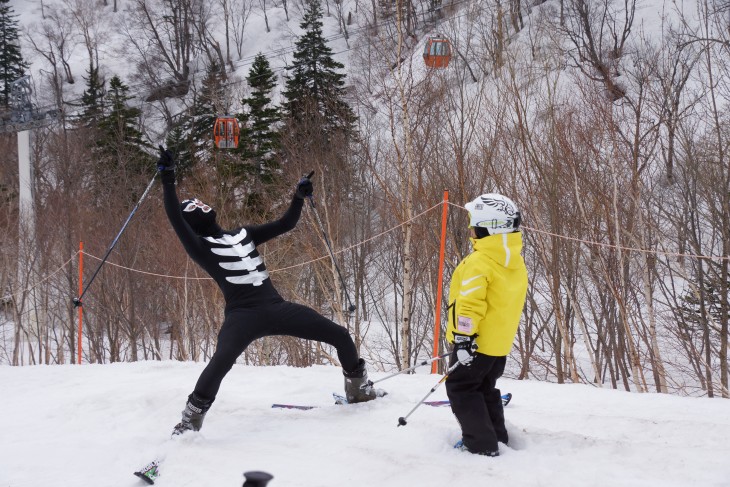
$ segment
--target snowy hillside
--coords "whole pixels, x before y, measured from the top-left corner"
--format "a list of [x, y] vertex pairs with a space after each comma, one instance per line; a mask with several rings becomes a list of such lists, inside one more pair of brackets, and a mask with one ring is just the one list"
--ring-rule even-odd
[[[147, 136], [164, 138], [165, 133], [155, 134], [155, 125], [159, 120], [160, 104], [145, 101], [152, 88], [140, 72], [140, 64], [146, 55], [153, 56], [152, 51], [145, 52], [144, 34], [138, 32], [132, 12], [138, 3], [128, 0], [117, 0], [117, 11], [112, 10], [114, 2], [78, 0], [9, 0], [22, 31], [21, 42], [24, 59], [31, 64], [29, 70], [33, 80], [35, 100], [41, 107], [54, 104], [50, 75], [53, 70], [49, 58], [64, 66], [64, 81], [60, 88], [69, 113], [73, 113], [87, 87], [89, 60], [89, 44], [96, 55], [101, 77], [107, 81], [117, 75], [130, 89], [133, 104], [145, 113], [145, 132]], [[257, 53], [264, 53], [283, 85], [286, 66], [291, 64], [295, 40], [302, 32], [300, 24], [303, 7], [297, 3], [289, 6], [289, 14], [278, 2], [260, 3], [247, 0], [236, 4], [242, 19], [231, 19], [230, 31], [235, 24], [240, 31], [240, 49], [230, 40], [230, 62], [227, 67], [229, 77], [224, 96], [232, 111], [240, 110], [240, 98], [247, 93], [248, 86], [244, 79], [248, 74]], [[339, 21], [333, 13], [323, 18], [325, 34], [337, 60], [346, 64], [351, 49], [338, 25]], [[205, 4], [206, 22], [212, 38], [226, 48], [225, 36], [226, 26], [220, 4], [216, 1]], [[198, 88], [205, 75], [208, 60], [199, 49], [189, 57], [190, 81]], [[169, 99], [165, 101], [178, 116], [185, 106], [193, 102], [191, 94], [180, 99]], [[173, 82], [172, 76], [162, 70], [163, 62], [159, 59], [152, 62], [160, 69], [158, 83]], [[148, 2], [155, 15], [163, 2]], [[54, 51], [59, 45], [63, 46], [63, 56]], [[147, 48], [152, 49], [153, 42], [147, 38]], [[69, 83], [69, 74], [74, 79], [73, 83]], [[355, 8], [348, 3], [348, 10]]]
[[[419, 407], [404, 428], [396, 425], [440, 379], [422, 369], [418, 375], [399, 376], [379, 384], [390, 394], [372, 403], [335, 407], [330, 394], [343, 391], [341, 369], [322, 365], [308, 368], [236, 366], [226, 378], [202, 431], [171, 441], [168, 437], [205, 363], [162, 361], [98, 365], [0, 366], [2, 433], [0, 437], [0, 487], [142, 486], [132, 472], [154, 459], [163, 457], [161, 487], [240, 487], [243, 472], [260, 469], [275, 475], [270, 487], [434, 487], [438, 486], [561, 487], [730, 487], [730, 404], [727, 400], [630, 393], [584, 385], [502, 379], [500, 388], [515, 395], [505, 412], [511, 440], [499, 458], [485, 458], [454, 451], [460, 430], [449, 408]], [[692, 192], [713, 201], [728, 190], [718, 186], [715, 193], [688, 185], [665, 189], [662, 176], [648, 176], [644, 214], [606, 208], [603, 201], [635, 203], [615, 190], [632, 187], [633, 175], [611, 173], [613, 188], [588, 185], [602, 180], [609, 165], [596, 158], [594, 170], [585, 162], [597, 153], [628, 168], [628, 154], [646, 154], [653, 172], [664, 161], [654, 155], [664, 134], [635, 127], [647, 145], [604, 151], [614, 135], [601, 125], [603, 102], [590, 104], [594, 82], [575, 82], [575, 69], [555, 69], [567, 60], [536, 20], [555, 12], [559, 2], [546, 2], [525, 13], [526, 27], [510, 39], [510, 49], [532, 55], [517, 56], [507, 65], [536, 74], [534, 79], [511, 81], [483, 71], [474, 82], [464, 69], [422, 81], [421, 49], [431, 24], [420, 30], [402, 63], [413, 93], [425, 93], [430, 83], [450, 82], [444, 101], [412, 98], [413, 112], [433, 114], [433, 121], [404, 130], [398, 81], [389, 70], [393, 46], [378, 50], [357, 37], [367, 29], [365, 1], [328, 2], [355, 11], [350, 40], [343, 37], [335, 14], [324, 16], [324, 31], [337, 60], [344, 63], [358, 100], [364, 132], [372, 136], [373, 160], [397, 172], [402, 130], [416, 136], [445, 131], [435, 121], [463, 117], [471, 122], [414, 157], [427, 161], [452, 161], [457, 140], [475, 140], [461, 151], [464, 168], [425, 166], [420, 169], [432, 179], [415, 214], [438, 202], [443, 187], [465, 189], [452, 196], [457, 205], [488, 187], [514, 189], [513, 173], [527, 179], [521, 202], [529, 219], [527, 254], [533, 287], [519, 341], [525, 349], [509, 357], [508, 371], [528, 365], [530, 377], [556, 381], [553, 362], [574, 367], [560, 379], [609, 384], [703, 396], [709, 372], [718, 395], [723, 355], [717, 352], [706, 362], [705, 343], [721, 342], [710, 328], [686, 338], [679, 312], [684, 288], [694, 275], [675, 272], [675, 257], [657, 252], [667, 267], [650, 268], [644, 252], [627, 253], [628, 280], [606, 241], [616, 228], [617, 245], [678, 250], [660, 238], [652, 245], [631, 225], [637, 214], [674, 237], [673, 214], [680, 229], [688, 207], [666, 201]], [[63, 43], [75, 83], [61, 82], [58, 94], [72, 106], [84, 91], [89, 54], [76, 26], [65, 44], [49, 8], [76, 4], [73, 0], [10, 0], [24, 30], [23, 47], [33, 78], [38, 105], [52, 104], [51, 71], [42, 53], [55, 51], [44, 43], [32, 50], [30, 40]], [[188, 100], [142, 103], [147, 91], [123, 28], [132, 0], [119, 0], [120, 11], [112, 15], [110, 4], [91, 16], [103, 76], [121, 75], [142, 108], [148, 138], [163, 138], [164, 117], [180, 115]], [[281, 86], [299, 28], [300, 2], [290, 2], [291, 13], [256, 0], [247, 24], [242, 51], [233, 58], [229, 95], [235, 102], [249, 89], [243, 80], [257, 51], [267, 54]], [[401, 256], [395, 236], [392, 248], [385, 238], [375, 240], [380, 252], [366, 255], [371, 266], [362, 272], [383, 277], [386, 298], [367, 297], [370, 314], [396, 322], [401, 296], [386, 290], [401, 285], [402, 268], [387, 259]], [[368, 193], [383, 212], [370, 216], [347, 210], [344, 216], [354, 229], [366, 228], [381, 215], [371, 234], [380, 236], [402, 224], [384, 218], [399, 215], [403, 179], [383, 176], [374, 165], [370, 170], [385, 182]], [[17, 346], [23, 364], [36, 359], [30, 345], [38, 343], [37, 360], [73, 360], [64, 316], [37, 337], [29, 325]], [[486, 59], [488, 22], [469, 22], [467, 9], [440, 26], [473, 61]], [[634, 34], [659, 37], [676, 8], [694, 12], [695, 2], [666, 5], [649, 2], [639, 5]], [[431, 290], [436, 268], [424, 246], [417, 265], [424, 269], [415, 323], [433, 324]], [[565, 193], [546, 187], [543, 176], [530, 180], [536, 166], [551, 171], [556, 160], [581, 170], [554, 174], [559, 187], [561, 174], [582, 175]], [[370, 333], [365, 339], [369, 363], [392, 364], [399, 351], [391, 351]], [[616, 125], [630, 126], [634, 116], [651, 126], [663, 112], [630, 113], [629, 102], [615, 106]], [[68, 281], [37, 294], [51, 297], [48, 316], [69, 306]], [[701, 220], [718, 232], [694, 257], [719, 254], [727, 229], [710, 217]], [[524, 154], [517, 145], [516, 116], [527, 115], [531, 147]], [[542, 86], [592, 88], [542, 103]], [[627, 326], [636, 338], [636, 358], [602, 344], [623, 342]], [[618, 85], [631, 91], [646, 80], [627, 68], [618, 78]], [[159, 279], [133, 294], [140, 303], [172, 283]], [[3, 323], [5, 357], [11, 357], [15, 329], [23, 322]], [[577, 319], [559, 331], [555, 310], [576, 310]], [[709, 122], [705, 106], [693, 107], [685, 133], [696, 131], [691, 118]], [[199, 84], [206, 65], [202, 53], [192, 61], [192, 81]], [[555, 101], [567, 118], [564, 126], [543, 116]], [[271, 409], [272, 402], [319, 406], [311, 411]], [[134, 271], [160, 272], [156, 254], [151, 263], [136, 262]], [[462, 242], [450, 236], [448, 258], [456, 262]], [[63, 266], [52, 261], [37, 280], [44, 283]], [[49, 242], [76, 242], [75, 229], [49, 238]], [[606, 138], [587, 149], [571, 135]], [[545, 147], [555, 133], [566, 135], [566, 146]], [[623, 63], [638, 70], [648, 64], [625, 55]], [[691, 168], [708, 157], [702, 152], [682, 163]], [[575, 216], [573, 200], [586, 204], [586, 216]], [[110, 238], [93, 233], [97, 246], [105, 250]], [[99, 330], [109, 324], [107, 309], [100, 308]], [[367, 45], [374, 49], [372, 65], [363, 65]], [[556, 237], [567, 236], [560, 254], [553, 251]], [[688, 85], [710, 79], [699, 69]], [[663, 81], [662, 63], [648, 79]], [[431, 351], [429, 327], [420, 349]], [[490, 164], [483, 163], [490, 147], [498, 148]], [[54, 249], [58, 259], [68, 263], [66, 249]], [[446, 399], [443, 385], [429, 399]], [[567, 275], [563, 263], [581, 260]], [[517, 101], [525, 104], [525, 113], [513, 113]], [[574, 159], [564, 161], [567, 148], [576, 149]], [[217, 330], [206, 329], [206, 348]], [[708, 139], [700, 138], [687, 145], [703, 147]], [[624, 296], [624, 302], [601, 299], [609, 295]], [[115, 232], [123, 220], [108, 217]], [[373, 381], [387, 375], [370, 369]], [[554, 274], [565, 280], [553, 290]], [[540, 68], [556, 77], [538, 78]], [[659, 61], [671, 52], [657, 48]], [[49, 147], [66, 141], [49, 137]], [[162, 247], [156, 239], [144, 249]], [[381, 201], [383, 194], [393, 194], [393, 201]], [[215, 15], [210, 28], [222, 26]], [[99, 361], [119, 359], [101, 354]], [[310, 258], [297, 253], [296, 263]], [[220, 28], [212, 34], [222, 43]], [[657, 349], [664, 358], [653, 362]], [[727, 89], [727, 74], [719, 85]], [[160, 330], [152, 320], [144, 325]]]
[[[261, 470], [274, 474], [270, 487], [412, 486], [425, 487], [444, 485], [642, 487], [730, 486], [730, 412], [727, 401], [651, 394], [634, 394], [579, 385], [558, 385], [526, 381], [501, 380], [502, 391], [515, 395], [505, 412], [511, 439], [499, 458], [486, 458], [454, 451], [451, 446], [459, 439], [459, 430], [449, 408], [419, 407], [404, 427], [397, 427], [398, 418], [407, 414], [438, 380], [439, 376], [424, 374], [396, 377], [380, 383], [390, 395], [369, 404], [332, 406], [331, 393], [342, 389], [342, 376], [338, 368], [321, 366], [306, 368], [235, 366], [227, 378], [201, 432], [164, 443], [202, 367], [202, 363], [144, 362], [129, 364], [69, 366], [0, 367], [0, 381], [5, 392], [0, 411], [3, 423], [0, 445], [0, 486], [11, 487], [93, 485], [97, 487], [142, 486], [131, 473], [158, 455], [165, 456], [157, 486], [241, 487], [244, 471]], [[322, 406], [306, 411], [270, 408], [272, 403], [284, 402]], [[429, 399], [446, 399], [443, 386]], [[371, 374], [374, 380], [385, 374]]]

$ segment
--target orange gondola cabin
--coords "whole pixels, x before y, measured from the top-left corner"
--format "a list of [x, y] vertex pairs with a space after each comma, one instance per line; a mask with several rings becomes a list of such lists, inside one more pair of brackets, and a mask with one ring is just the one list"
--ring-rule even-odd
[[235, 117], [227, 115], [225, 116], [219, 116], [216, 120], [214, 128], [214, 139], [216, 147], [220, 149], [234, 149], [238, 147], [239, 137], [239, 130], [240, 132], [238, 121]]
[[423, 55], [425, 63], [428, 67], [435, 68], [446, 68], [450, 62], [451, 56], [451, 49], [450, 42], [447, 38], [441, 37], [430, 37], [426, 43]]

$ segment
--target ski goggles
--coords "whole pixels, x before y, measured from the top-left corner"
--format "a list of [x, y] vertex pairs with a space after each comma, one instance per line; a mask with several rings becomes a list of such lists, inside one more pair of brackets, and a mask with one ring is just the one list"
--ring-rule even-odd
[[185, 200], [182, 204], [185, 205], [183, 209], [184, 212], [192, 212], [199, 208], [204, 213], [209, 213], [212, 209], [211, 207], [205, 204], [195, 197], [194, 199]]

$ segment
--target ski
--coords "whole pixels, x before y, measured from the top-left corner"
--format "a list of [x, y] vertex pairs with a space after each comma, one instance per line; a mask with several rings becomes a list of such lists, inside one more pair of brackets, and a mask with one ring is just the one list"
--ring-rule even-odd
[[[423, 403], [433, 407], [443, 407], [450, 406], [450, 400], [440, 400], [438, 401], [427, 401]], [[512, 393], [507, 393], [501, 396], [503, 407], [508, 405], [512, 398]]]
[[316, 408], [318, 406], [307, 406], [303, 405], [287, 404], [282, 404], [276, 403], [271, 405], [272, 408], [293, 409], [300, 410], [308, 410]]
[[159, 476], [159, 466], [160, 462], [156, 459], [138, 471], [134, 471], [134, 475], [138, 477], [148, 484], [151, 485], [155, 483], [155, 481]]
[[[285, 409], [306, 410], [314, 409], [320, 406], [305, 405], [293, 404], [286, 404], [276, 403], [271, 406], [273, 408]], [[335, 401], [335, 405], [341, 405], [348, 404], [346, 397], [342, 395], [337, 393], [333, 393], [333, 398]]]
[[436, 407], [446, 407], [450, 406], [450, 401], [448, 400], [439, 400], [437, 401], [425, 401], [424, 404], [429, 406]]
[[[318, 408], [320, 406], [291, 404], [283, 404], [275, 403], [270, 407], [275, 408], [303, 410], [309, 410]], [[447, 400], [441, 400], [437, 401], [427, 401], [423, 403], [433, 407], [443, 407], [450, 406], [450, 402]], [[335, 404], [339, 405], [348, 404], [347, 399], [343, 396], [333, 392], [333, 397], [335, 400]], [[512, 393], [507, 393], [501, 396], [503, 407], [508, 405], [512, 398]]]

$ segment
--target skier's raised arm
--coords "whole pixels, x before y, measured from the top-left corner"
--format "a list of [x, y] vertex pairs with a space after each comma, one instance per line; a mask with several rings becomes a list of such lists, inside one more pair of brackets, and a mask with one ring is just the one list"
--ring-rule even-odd
[[203, 250], [196, 234], [183, 218], [180, 202], [178, 198], [175, 186], [175, 159], [173, 154], [168, 150], [160, 146], [160, 156], [156, 166], [158, 170], [163, 189], [163, 200], [166, 213], [173, 229], [178, 236], [183, 246], [190, 256], [194, 258], [199, 255]]
[[264, 224], [260, 225], [245, 227], [252, 239], [255, 245], [261, 245], [269, 240], [289, 231], [295, 228], [301, 215], [303, 205], [305, 197], [311, 197], [313, 193], [313, 185], [308, 176], [304, 176], [298, 183], [289, 207], [282, 217], [277, 220]]

